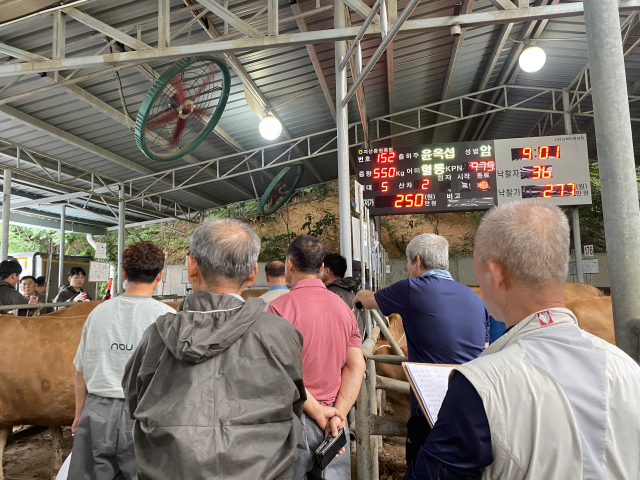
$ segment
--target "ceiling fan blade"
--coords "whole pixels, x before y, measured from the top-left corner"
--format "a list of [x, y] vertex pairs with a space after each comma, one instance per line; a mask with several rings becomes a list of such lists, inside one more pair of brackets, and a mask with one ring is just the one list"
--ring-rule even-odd
[[146, 123], [146, 130], [154, 130], [157, 128], [162, 127], [166, 125], [175, 121], [178, 117], [178, 110], [171, 109], [155, 115], [149, 118]]
[[177, 98], [180, 105], [184, 103], [185, 99], [185, 95], [183, 85], [182, 76], [182, 72], [174, 77], [171, 81], [171, 86], [173, 87], [174, 93], [173, 93]]
[[210, 65], [208, 70], [210, 71], [207, 74], [204, 78], [203, 82], [191, 99], [195, 101], [206, 89], [209, 84], [213, 83], [214, 79], [214, 66]]
[[173, 145], [177, 146], [179, 138], [187, 122], [187, 119], [182, 118], [178, 118], [177, 124], [171, 139]]

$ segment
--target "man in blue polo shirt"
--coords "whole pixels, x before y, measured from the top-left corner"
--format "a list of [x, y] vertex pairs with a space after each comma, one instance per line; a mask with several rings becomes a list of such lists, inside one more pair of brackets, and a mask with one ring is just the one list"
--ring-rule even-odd
[[[448, 243], [445, 238], [434, 234], [422, 234], [413, 239], [406, 248], [407, 267], [410, 277], [374, 293], [366, 290], [358, 292], [354, 299], [354, 306], [358, 301], [367, 309], [378, 309], [386, 316], [396, 313], [402, 316], [408, 347], [409, 362], [444, 364], [463, 364], [478, 357], [489, 341], [489, 315], [482, 300], [468, 287], [453, 280], [448, 270]], [[406, 458], [408, 465], [415, 459], [431, 428], [421, 410], [415, 396], [411, 391], [411, 417], [408, 423], [408, 433], [406, 447]]]

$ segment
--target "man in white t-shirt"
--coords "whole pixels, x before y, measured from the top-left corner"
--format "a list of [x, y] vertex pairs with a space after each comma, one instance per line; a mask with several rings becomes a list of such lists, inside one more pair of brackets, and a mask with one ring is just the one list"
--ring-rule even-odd
[[119, 477], [128, 480], [137, 480], [137, 465], [134, 452], [132, 431], [134, 424], [125, 401], [121, 384], [126, 365], [147, 327], [155, 322], [158, 317], [168, 313], [175, 313], [174, 309], [151, 298], [153, 290], [162, 279], [162, 271], [164, 267], [164, 252], [151, 242], [138, 242], [128, 246], [123, 253], [122, 277], [127, 281], [125, 293], [98, 306], [90, 313], [84, 326], [80, 343], [74, 362], [77, 371], [75, 379], [76, 414], [72, 427], [75, 436], [69, 473], [69, 479], [112, 480]]

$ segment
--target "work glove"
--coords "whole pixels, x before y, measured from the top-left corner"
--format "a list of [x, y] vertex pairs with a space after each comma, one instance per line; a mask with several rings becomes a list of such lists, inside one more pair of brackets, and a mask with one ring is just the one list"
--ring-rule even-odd
[[74, 297], [72, 301], [75, 302], [83, 302], [87, 301], [86, 297], [86, 293], [83, 292]]

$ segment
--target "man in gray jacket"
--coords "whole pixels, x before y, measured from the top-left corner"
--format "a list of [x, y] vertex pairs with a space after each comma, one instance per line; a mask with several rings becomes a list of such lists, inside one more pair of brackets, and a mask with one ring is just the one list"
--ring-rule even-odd
[[126, 398], [135, 421], [134, 440], [139, 480], [187, 479], [192, 480], [219, 479], [288, 479], [292, 477], [297, 445], [302, 431], [301, 417], [306, 396], [302, 376], [302, 336], [290, 323], [278, 316], [265, 313], [263, 300], [251, 297], [245, 302], [240, 295], [244, 288], [253, 284], [258, 274], [259, 237], [246, 225], [231, 218], [205, 222], [191, 235], [188, 262], [188, 276], [194, 292], [183, 301], [176, 314], [166, 314], [148, 328], [126, 368], [123, 384]]

